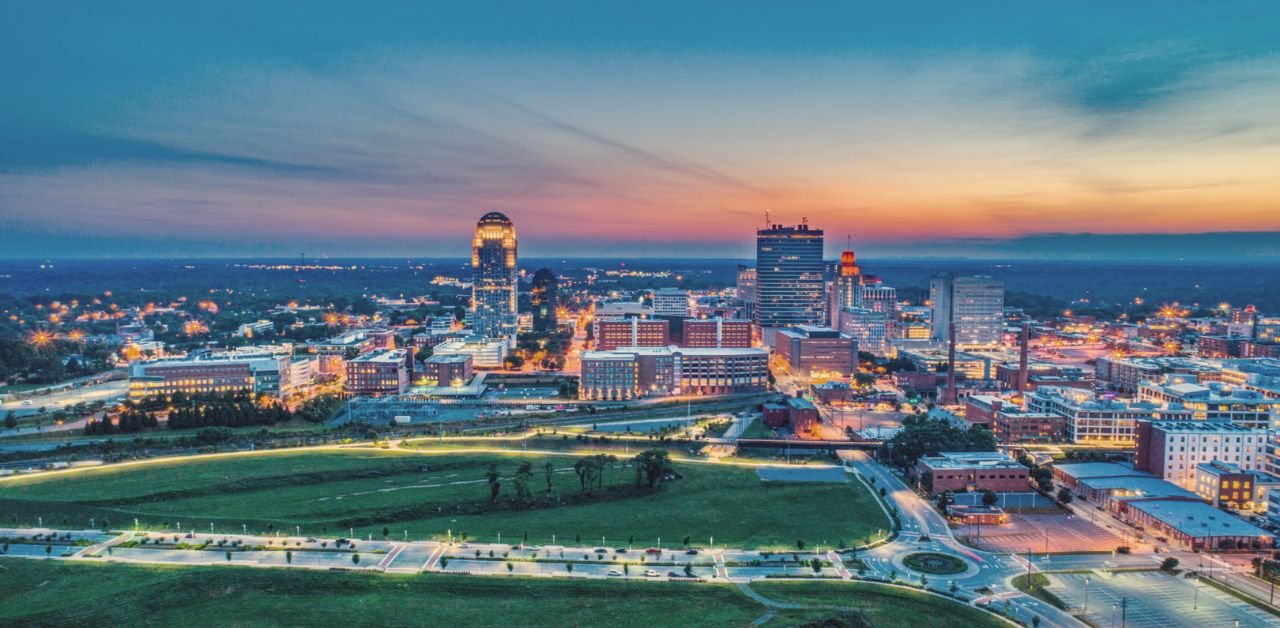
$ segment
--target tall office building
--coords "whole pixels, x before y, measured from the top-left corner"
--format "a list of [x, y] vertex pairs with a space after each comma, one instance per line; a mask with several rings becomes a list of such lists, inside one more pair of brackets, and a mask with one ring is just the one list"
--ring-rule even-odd
[[956, 345], [961, 348], [991, 347], [1000, 344], [1003, 329], [1004, 283], [988, 276], [957, 276], [953, 273], [941, 273], [931, 278], [930, 297], [932, 304], [931, 338], [938, 341], [950, 342], [950, 328], [954, 324]]
[[757, 273], [755, 268], [739, 265], [738, 267], [736, 287], [737, 298], [742, 307], [742, 317], [754, 321], [755, 317], [756, 294], [757, 290]]
[[787, 227], [776, 224], [757, 231], [756, 284], [756, 303], [755, 322], [764, 329], [773, 329], [795, 325], [823, 325], [827, 320], [826, 312], [823, 253], [824, 235], [821, 229], [812, 229], [806, 224]]
[[473, 273], [471, 324], [477, 336], [489, 338], [501, 338], [514, 345], [517, 327], [517, 241], [514, 226], [508, 217], [499, 212], [491, 212], [484, 215], [478, 222], [473, 243], [472, 267]]
[[831, 327], [839, 329], [841, 313], [848, 308], [862, 308], [862, 279], [861, 270], [856, 261], [855, 253], [849, 249], [842, 252], [840, 263], [833, 279], [828, 308]]
[[558, 298], [558, 282], [555, 274], [550, 268], [541, 268], [533, 275], [530, 294], [530, 301], [532, 309], [533, 330], [537, 332], [547, 332], [554, 331], [558, 324], [557, 318]]

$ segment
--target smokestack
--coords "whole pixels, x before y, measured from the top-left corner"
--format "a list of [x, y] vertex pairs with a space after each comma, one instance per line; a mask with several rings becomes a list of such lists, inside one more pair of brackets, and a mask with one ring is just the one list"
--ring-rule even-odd
[[955, 323], [951, 322], [948, 327], [948, 366], [946, 392], [944, 402], [947, 404], [952, 405], [957, 402], [956, 379], [955, 369], [956, 365], [955, 352], [956, 345], [955, 332]]
[[1019, 366], [1018, 379], [1018, 392], [1021, 393], [1027, 390], [1029, 379], [1029, 367], [1028, 363], [1029, 343], [1029, 334], [1030, 322], [1024, 321], [1021, 328], [1020, 341]]

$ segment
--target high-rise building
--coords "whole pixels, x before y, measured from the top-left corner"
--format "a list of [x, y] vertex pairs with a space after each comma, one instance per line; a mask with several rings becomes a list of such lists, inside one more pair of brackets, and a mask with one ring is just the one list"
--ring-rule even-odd
[[856, 261], [855, 253], [851, 250], [846, 250], [842, 253], [840, 263], [833, 281], [828, 308], [830, 319], [830, 326], [838, 329], [841, 323], [840, 318], [842, 311], [848, 308], [862, 308], [862, 277], [861, 270]]
[[956, 345], [961, 348], [990, 347], [998, 345], [1001, 340], [1003, 328], [1004, 283], [987, 276], [957, 276], [953, 273], [941, 273], [931, 278], [930, 297], [932, 305], [932, 339], [945, 342], [950, 341], [950, 330], [954, 324]]
[[548, 332], [553, 331], [557, 328], [558, 286], [557, 277], [550, 268], [540, 268], [533, 276], [530, 294], [533, 321], [532, 325], [535, 332]]
[[757, 270], [740, 264], [738, 268], [736, 287], [737, 297], [742, 306], [742, 316], [749, 320], [755, 320], [755, 312], [757, 296]]
[[826, 312], [823, 253], [824, 233], [819, 229], [811, 229], [806, 223], [795, 226], [772, 225], [757, 231], [756, 290], [757, 294], [755, 320], [761, 328], [774, 329], [795, 325], [824, 325], [827, 319]]
[[840, 320], [839, 331], [855, 340], [858, 350], [881, 356], [886, 355], [890, 349], [889, 322], [886, 313], [860, 307], [842, 308], [839, 316]]
[[514, 226], [507, 216], [499, 212], [491, 212], [484, 215], [478, 223], [473, 241], [472, 267], [473, 274], [471, 323], [476, 335], [487, 338], [501, 338], [514, 345], [517, 328], [517, 241]]

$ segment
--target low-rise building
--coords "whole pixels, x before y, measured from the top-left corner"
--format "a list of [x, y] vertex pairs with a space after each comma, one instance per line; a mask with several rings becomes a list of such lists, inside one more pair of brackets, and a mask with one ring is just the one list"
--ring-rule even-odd
[[683, 321], [682, 346], [692, 348], [746, 348], [752, 346], [753, 335], [752, 324], [749, 320], [722, 318], [688, 319]]
[[853, 339], [831, 328], [811, 326], [799, 326], [780, 329], [776, 332], [774, 342], [775, 353], [785, 362], [788, 371], [801, 377], [820, 377], [825, 376], [848, 377], [855, 373], [857, 368], [857, 345]]
[[1201, 501], [1165, 499], [1135, 500], [1128, 502], [1124, 518], [1146, 528], [1148, 533], [1154, 536], [1164, 536], [1193, 550], [1216, 551], [1232, 551], [1241, 550], [1256, 551], [1273, 547], [1273, 535], [1235, 516], [1223, 512]]
[[664, 347], [670, 345], [669, 321], [662, 319], [645, 319], [626, 317], [614, 317], [610, 318], [597, 318], [593, 324], [593, 333], [595, 340], [595, 350], [608, 351], [624, 347]]
[[466, 354], [448, 354], [444, 355], [433, 355], [423, 362], [422, 384], [430, 386], [460, 386], [471, 380], [473, 374], [473, 356]]
[[1173, 412], [1166, 410], [1151, 402], [1136, 402], [1096, 397], [1091, 391], [1046, 386], [1024, 394], [1024, 405], [1027, 412], [1038, 414], [1050, 414], [1064, 417], [1066, 439], [1073, 443], [1086, 444], [1130, 445], [1134, 443], [1136, 422], [1140, 420], [1158, 418], [1188, 418], [1187, 412]]
[[181, 358], [167, 358], [136, 362], [130, 365], [128, 388], [129, 397], [135, 399], [153, 396], [167, 396], [175, 394], [214, 394], [242, 391], [248, 391], [284, 399], [293, 394], [295, 379], [291, 376], [292, 352], [289, 346], [262, 346], [258, 347], [245, 347], [223, 352], [205, 352]]
[[382, 349], [355, 358], [347, 362], [346, 392], [354, 396], [378, 396], [399, 394], [405, 391], [409, 382], [408, 358], [406, 349]]
[[924, 456], [917, 463], [915, 471], [918, 477], [928, 477], [926, 484], [931, 485], [930, 493], [940, 493], [945, 491], [966, 492], [989, 490], [996, 492], [1026, 492], [1029, 488], [1029, 469], [1003, 453], [995, 452], [943, 452], [936, 456]]
[[436, 345], [432, 352], [432, 356], [459, 355], [469, 355], [472, 359], [473, 367], [479, 369], [498, 369], [503, 368], [509, 346], [506, 340], [483, 338], [473, 336], [462, 339], [451, 339]]
[[762, 392], [768, 387], [768, 353], [761, 348], [684, 348], [670, 346], [666, 347], [622, 347], [612, 351], [587, 351], [582, 355], [579, 391], [582, 399], [623, 400], [643, 397], [687, 394], [702, 395], [719, 395]]
[[1257, 391], [1234, 387], [1217, 382], [1203, 383], [1176, 383], [1167, 380], [1143, 382], [1139, 388], [1139, 399], [1163, 405], [1172, 410], [1184, 410], [1195, 421], [1224, 421], [1250, 428], [1265, 429], [1280, 428], [1280, 399], [1269, 398]]

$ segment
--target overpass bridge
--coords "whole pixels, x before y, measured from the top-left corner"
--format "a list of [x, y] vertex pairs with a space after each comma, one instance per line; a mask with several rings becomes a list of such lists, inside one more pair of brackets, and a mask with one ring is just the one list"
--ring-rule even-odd
[[771, 439], [757, 439], [741, 438], [736, 441], [737, 447], [811, 450], [875, 450], [881, 447], [885, 441], [876, 439], [832, 440]]

